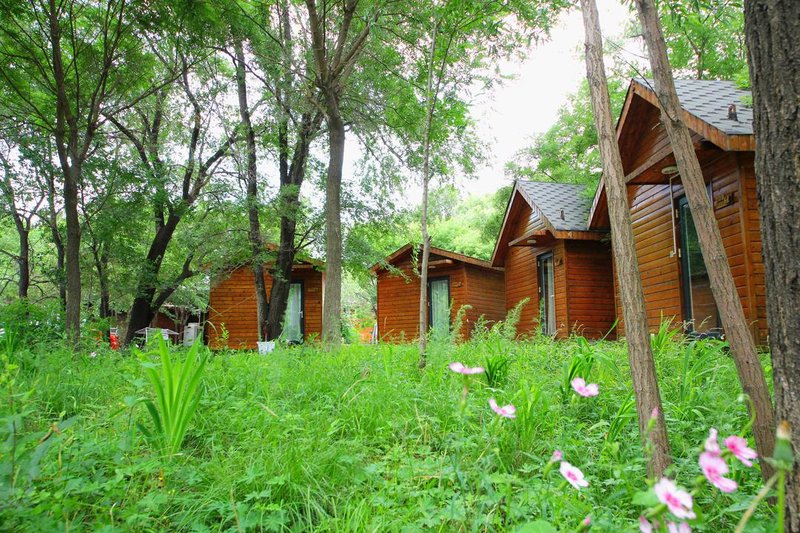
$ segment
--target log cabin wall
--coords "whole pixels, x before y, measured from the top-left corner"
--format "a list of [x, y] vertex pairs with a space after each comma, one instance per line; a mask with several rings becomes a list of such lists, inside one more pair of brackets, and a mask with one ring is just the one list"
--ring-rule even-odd
[[[712, 201], [731, 269], [747, 319], [752, 323], [752, 333], [757, 343], [762, 344], [766, 341], [766, 306], [759, 220], [753, 166], [753, 152], [736, 153], [719, 150], [718, 158], [705, 161], [702, 166], [705, 178], [711, 185]], [[672, 184], [672, 199], [669, 184], [629, 185], [628, 190], [637, 253], [643, 285], [648, 323], [652, 331], [657, 329], [663, 317], [684, 321], [682, 302], [680, 257], [675, 253], [677, 245], [677, 220], [674, 225], [675, 201], [685, 194], [678, 178]], [[623, 315], [617, 286], [616, 299], [618, 315]]]
[[504, 290], [505, 286], [503, 272], [481, 268], [470, 264], [465, 264], [467, 296], [466, 302], [472, 307], [466, 313], [466, 326], [471, 334], [476, 323], [482, 315], [487, 322], [489, 326], [505, 319], [506, 311]]
[[[258, 337], [257, 310], [255, 296], [255, 286], [253, 273], [249, 266], [243, 266], [234, 270], [227, 276], [215, 281], [210, 292], [208, 320], [206, 331], [208, 345], [213, 349], [224, 348], [223, 327], [228, 333], [227, 346], [233, 349], [256, 349]], [[301, 281], [303, 285], [303, 301], [304, 339], [321, 336], [322, 314], [323, 273], [307, 264], [298, 264], [293, 268], [292, 281]], [[272, 278], [266, 273], [264, 277], [268, 295], [272, 285]]]
[[[412, 259], [409, 257], [392, 265], [403, 274], [382, 269], [377, 273], [377, 302], [378, 336], [382, 341], [391, 342], [411, 341], [419, 337], [419, 309], [420, 279], [414, 270]], [[454, 262], [452, 266], [431, 268], [428, 274], [429, 278], [449, 277], [451, 303], [451, 323], [460, 306], [468, 303], [466, 281], [466, 274], [464, 264], [460, 262]], [[466, 322], [462, 328], [462, 335], [467, 338], [470, 330]], [[432, 253], [430, 257], [431, 261], [443, 259]]]
[[[566, 287], [569, 331], [590, 338], [600, 338], [608, 334], [616, 319], [615, 293], [610, 243], [599, 241], [564, 240], [566, 251]], [[613, 331], [608, 338], [615, 338]]]

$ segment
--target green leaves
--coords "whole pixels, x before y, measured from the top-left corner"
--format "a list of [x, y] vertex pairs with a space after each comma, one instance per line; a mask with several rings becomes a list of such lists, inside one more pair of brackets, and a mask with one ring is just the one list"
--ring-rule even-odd
[[160, 367], [149, 361], [143, 361], [142, 365], [154, 392], [155, 401], [147, 398], [144, 402], [154, 427], [149, 429], [139, 423], [139, 428], [150, 442], [164, 455], [173, 455], [179, 452], [190, 422], [195, 412], [201, 396], [201, 381], [207, 358], [207, 353], [199, 354], [201, 343], [195, 342], [183, 360], [172, 360], [172, 353], [164, 340], [159, 338], [158, 348], [146, 355], [160, 355]]

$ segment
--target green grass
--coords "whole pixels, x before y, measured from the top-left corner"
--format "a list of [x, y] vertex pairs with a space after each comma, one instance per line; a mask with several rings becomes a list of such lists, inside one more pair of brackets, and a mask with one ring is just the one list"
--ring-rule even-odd
[[[53, 345], [18, 350], [0, 369], [2, 391], [0, 455], [0, 528], [14, 530], [350, 531], [547, 531], [529, 525], [536, 520], [548, 521], [560, 531], [575, 531], [583, 518], [591, 513], [594, 531], [636, 531], [641, 508], [631, 503], [638, 492], [646, 490], [645, 465], [630, 404], [631, 388], [623, 343], [554, 342], [544, 339], [514, 343], [489, 336], [468, 344], [431, 346], [427, 369], [418, 371], [415, 345], [349, 346], [334, 354], [307, 347], [281, 349], [268, 356], [242, 352], [217, 353], [208, 358], [203, 377], [203, 392], [179, 455], [164, 457], [135, 427], [151, 420], [140, 398], [156, 399], [141, 362], [132, 355], [102, 351], [94, 358]], [[657, 360], [675, 464], [671, 475], [687, 487], [698, 477], [697, 455], [711, 425], [723, 435], [737, 433], [748, 421], [732, 362], [714, 341], [699, 343], [692, 350], [669, 341], [660, 349]], [[731, 531], [761, 484], [757, 470], [734, 466], [732, 475], [742, 487], [730, 496], [704, 489], [695, 499], [700, 512], [695, 531]], [[461, 378], [446, 368], [453, 360], [480, 367], [500, 351], [508, 364], [490, 390], [484, 376], [473, 376], [464, 411], [460, 410]], [[586, 380], [600, 384], [600, 396], [587, 399], [561, 393], [564, 379], [589, 352], [594, 361]], [[556, 468], [542, 475], [555, 448], [586, 474], [591, 486], [579, 492], [564, 484]], [[487, 406], [488, 397], [517, 405], [517, 420], [500, 419]], [[761, 531], [773, 516], [766, 506], [758, 511], [749, 531]], [[59, 430], [40, 443], [55, 422]]]

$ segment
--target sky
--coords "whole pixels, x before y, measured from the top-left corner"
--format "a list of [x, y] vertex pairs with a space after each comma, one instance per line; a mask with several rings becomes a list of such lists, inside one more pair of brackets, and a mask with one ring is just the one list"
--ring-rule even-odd
[[[552, 31], [549, 39], [532, 47], [525, 60], [510, 61], [501, 65], [501, 74], [511, 78], [482, 95], [474, 95], [470, 112], [477, 123], [477, 133], [486, 148], [487, 163], [477, 170], [475, 177], [456, 176], [454, 180], [457, 189], [472, 195], [486, 195], [511, 182], [512, 178], [504, 173], [505, 164], [521, 149], [532, 144], [533, 137], [548, 130], [556, 120], [559, 108], [567, 103], [569, 95], [576, 92], [585, 76], [585, 65], [582, 54], [584, 39], [583, 19], [579, 9], [562, 14]], [[619, 38], [624, 32], [626, 23], [634, 16], [619, 0], [597, 0], [603, 38]], [[411, 207], [421, 204], [422, 187], [417, 181], [407, 183], [404, 190], [392, 194], [397, 207]], [[344, 166], [345, 177], [358, 174], [358, 161], [363, 155], [357, 140], [351, 137], [347, 141]], [[325, 161], [328, 154], [321, 152], [319, 157]], [[635, 50], [633, 54], [641, 54], [642, 50]]]
[[[479, 171], [476, 179], [458, 179], [457, 183], [474, 193], [483, 194], [493, 192], [512, 179], [504, 175], [504, 165], [519, 150], [531, 144], [534, 134], [545, 132], [555, 122], [559, 108], [565, 104], [569, 95], [576, 92], [585, 76], [585, 66], [582, 56], [584, 33], [581, 12], [577, 9], [564, 14], [552, 32], [550, 40], [533, 48], [526, 61], [516, 64], [509, 64], [507, 72], [515, 77], [473, 106], [473, 115], [479, 122], [479, 135], [491, 149], [489, 165]], [[617, 0], [597, 0], [603, 36], [618, 36], [622, 34], [625, 24], [630, 17], [628, 9]]]

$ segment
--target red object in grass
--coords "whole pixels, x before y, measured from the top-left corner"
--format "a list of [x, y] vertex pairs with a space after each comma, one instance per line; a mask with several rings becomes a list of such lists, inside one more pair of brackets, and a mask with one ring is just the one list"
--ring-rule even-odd
[[112, 332], [109, 336], [111, 350], [118, 350], [119, 348], [119, 339], [117, 334]]

